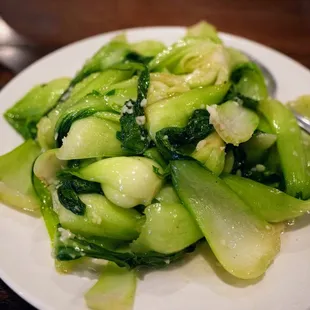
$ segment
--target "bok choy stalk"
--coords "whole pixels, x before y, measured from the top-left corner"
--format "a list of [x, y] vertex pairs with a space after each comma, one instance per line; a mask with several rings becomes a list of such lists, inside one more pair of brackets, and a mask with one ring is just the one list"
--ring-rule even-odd
[[47, 186], [52, 184], [55, 182], [57, 178], [57, 174], [60, 170], [65, 169], [67, 165], [67, 161], [59, 160], [56, 156], [58, 149], [52, 149], [44, 152], [39, 156], [37, 158], [33, 166], [33, 172], [36, 176], [40, 180]]
[[59, 221], [63, 228], [68, 229], [73, 233], [88, 237], [101, 237], [119, 240], [126, 240], [130, 241], [138, 237], [141, 227], [144, 222], [144, 217], [134, 209], [125, 209], [117, 206], [112, 203], [103, 196], [93, 191], [93, 193], [87, 194], [79, 194], [78, 197], [81, 202], [85, 205], [85, 212], [82, 216], [74, 213], [65, 208], [64, 204], [61, 205], [57, 195], [53, 194], [53, 203], [59, 217]]
[[167, 99], [161, 100], [146, 107], [145, 112], [147, 123], [147, 128], [152, 139], [155, 140], [156, 132], [167, 127], [184, 127], [195, 110], [200, 109], [204, 109], [209, 105], [221, 103], [227, 92], [230, 86], [230, 83], [223, 84], [195, 89]]
[[51, 241], [52, 247], [54, 246], [54, 241], [57, 228], [59, 221], [58, 217], [53, 208], [52, 200], [50, 192], [47, 186], [40, 180], [38, 178], [34, 173], [32, 176], [33, 187], [37, 195], [40, 200], [40, 210]]
[[92, 116], [75, 121], [72, 125], [67, 135], [63, 140], [63, 143], [57, 153], [58, 159], [66, 160], [108, 157], [125, 155], [129, 153], [122, 149], [120, 141], [115, 136], [120, 129], [119, 120], [118, 122], [119, 115], [108, 112], [97, 112]]
[[302, 215], [308, 211], [310, 211], [310, 201], [303, 201], [290, 196], [279, 190], [254, 181], [249, 179], [231, 175], [226, 175], [222, 178], [228, 186], [243, 200], [252, 208], [252, 210], [262, 218], [269, 222], [280, 222], [292, 219]]
[[179, 198], [177, 194], [172, 185], [172, 184], [168, 184], [170, 183], [164, 185], [156, 196], [155, 198], [155, 202], [163, 203], [173, 203], [171, 204], [177, 203], [181, 203]]
[[255, 133], [254, 133], [250, 140], [249, 140], [243, 144], [242, 145], [243, 150], [245, 151], [247, 162], [254, 164], [257, 163], [261, 163], [264, 159], [265, 156], [267, 152], [275, 143], [277, 139], [277, 135], [261, 132], [257, 132]]
[[155, 251], [160, 253], [169, 254], [177, 252], [186, 248], [203, 237], [201, 232], [194, 220], [184, 206], [180, 202], [176, 203], [162, 201], [162, 202], [153, 204], [145, 208], [144, 213], [146, 216], [146, 221], [142, 228], [138, 239], [131, 244], [131, 249], [135, 252]]
[[220, 175], [224, 169], [225, 161], [225, 143], [216, 132], [213, 132], [204, 139], [199, 141], [194, 152], [190, 156], [194, 158], [203, 164], [205, 167], [216, 175]]
[[280, 233], [272, 226], [255, 214], [245, 202], [236, 194], [220, 179], [205, 169], [196, 162], [187, 160], [171, 161], [172, 176], [173, 184], [181, 200], [194, 218], [202, 231], [215, 255], [224, 268], [229, 272], [235, 276], [244, 279], [256, 278], [262, 275], [274, 259], [280, 248]]
[[63, 112], [59, 118], [56, 125], [55, 132], [55, 138], [56, 144], [59, 148], [62, 144], [63, 137], [66, 137], [73, 123], [78, 120], [88, 117], [99, 111], [114, 112], [112, 108], [107, 103], [104, 96], [100, 95], [100, 93], [96, 92], [92, 92], [80, 100], [72, 107]]
[[21, 99], [5, 112], [4, 117], [17, 132], [22, 135], [24, 139], [35, 139], [37, 132], [36, 126], [40, 119], [56, 105], [58, 99], [62, 95], [69, 84], [70, 80], [67, 78], [62, 78], [60, 79], [56, 79], [46, 84], [38, 85], [34, 87]]
[[39, 210], [40, 204], [33, 187], [31, 177], [33, 164], [36, 158], [40, 153], [40, 149], [34, 140], [28, 140], [10, 152], [1, 156], [0, 157], [0, 201], [3, 203], [24, 211], [35, 212]]
[[220, 105], [216, 105], [208, 106], [207, 109], [210, 114], [210, 122], [214, 127], [219, 135], [226, 143], [230, 143], [237, 146], [241, 143], [249, 140], [252, 136], [259, 123], [259, 118], [256, 113], [244, 107], [235, 101], [228, 101]]
[[[59, 224], [59, 220], [57, 215], [53, 209], [53, 205], [49, 188], [33, 174], [32, 176], [32, 180], [35, 191], [40, 201], [40, 209], [50, 240], [52, 249], [54, 250], [55, 242], [57, 234], [57, 229]], [[68, 273], [72, 271], [75, 267], [77, 265], [82, 262], [80, 260], [72, 261], [63, 261], [55, 260], [55, 267], [58, 272], [63, 273]]]
[[136, 76], [131, 77], [133, 78], [111, 85], [103, 94], [103, 95], [109, 107], [110, 107], [116, 112], [120, 114], [125, 102], [131, 99], [136, 100], [137, 96], [137, 87], [138, 77]]
[[80, 100], [77, 104], [65, 111], [59, 119], [56, 126], [56, 143], [61, 146], [57, 153], [57, 157], [64, 160], [91, 158], [109, 156], [125, 155], [125, 153], [121, 148], [121, 144], [116, 138], [116, 132], [120, 129], [119, 120], [119, 115], [113, 111], [108, 102], [105, 95], [101, 95], [97, 92], [93, 92]]
[[100, 160], [73, 173], [79, 177], [86, 180], [101, 183], [102, 190], [107, 198], [116, 205], [125, 208], [131, 208], [140, 204], [146, 205], [150, 204], [162, 185], [163, 181], [158, 175], [154, 173], [154, 166], [161, 173], [163, 172], [161, 166], [153, 160], [143, 157], [116, 157]]
[[132, 310], [135, 296], [136, 284], [137, 279], [135, 271], [122, 268], [111, 262], [110, 262], [105, 266], [103, 267], [103, 271], [95, 285], [90, 288], [86, 293], [84, 297], [87, 305], [90, 309], [97, 310]]
[[285, 180], [286, 189], [286, 193], [292, 196], [305, 199], [310, 197], [310, 178], [305, 150], [302, 144], [301, 135], [301, 131], [293, 114], [289, 109], [276, 100], [262, 100], [259, 105], [259, 110], [266, 118], [277, 136], [277, 147]]

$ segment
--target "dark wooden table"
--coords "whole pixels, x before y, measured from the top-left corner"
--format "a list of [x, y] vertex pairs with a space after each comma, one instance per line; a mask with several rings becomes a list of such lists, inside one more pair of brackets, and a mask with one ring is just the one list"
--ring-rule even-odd
[[[204, 19], [216, 25], [219, 30], [243, 36], [274, 48], [286, 54], [310, 68], [310, 0], [190, 0], [158, 0], [154, 1], [142, 0], [94, 0], [90, 1], [76, 0], [1, 0], [0, 4], [0, 13], [3, 19], [0, 19], [0, 87], [4, 86], [8, 81], [29, 64], [48, 53], [66, 44], [92, 35], [117, 29], [141, 26], [164, 25], [190, 25]], [[7, 287], [4, 283], [0, 281], [0, 309], [33, 309]]]

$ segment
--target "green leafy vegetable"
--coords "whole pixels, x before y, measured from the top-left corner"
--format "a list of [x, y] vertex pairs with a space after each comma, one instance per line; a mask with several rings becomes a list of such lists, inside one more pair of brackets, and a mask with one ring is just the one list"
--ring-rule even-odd
[[222, 42], [218, 35], [216, 28], [212, 25], [204, 21], [202, 21], [192, 26], [187, 29], [186, 37], [196, 37], [205, 39], [209, 39], [215, 42], [216, 43], [220, 43]]
[[159, 203], [156, 203], [149, 206], [143, 211], [146, 216], [146, 221], [142, 228], [138, 239], [133, 242], [131, 246], [131, 249], [136, 252], [154, 251], [166, 254], [174, 253], [183, 249], [196, 242], [203, 237], [201, 232], [194, 220], [184, 206], [180, 203], [172, 203], [163, 202]]
[[132, 78], [115, 84], [111, 85], [106, 92], [103, 93], [103, 95], [109, 107], [110, 107], [115, 111], [119, 113], [121, 113], [123, 107], [125, 102], [129, 101], [131, 99], [136, 100], [137, 96], [137, 88], [138, 78], [137, 76], [133, 76]]
[[230, 47], [226, 47], [226, 49], [229, 55], [229, 60], [232, 71], [233, 72], [235, 68], [239, 67], [242, 64], [249, 62], [249, 59], [244, 53], [237, 49]]
[[[59, 220], [57, 215], [54, 210], [53, 207], [51, 196], [49, 189], [45, 186], [43, 182], [38, 179], [33, 173], [32, 175], [32, 180], [34, 189], [40, 201], [40, 209], [50, 240], [52, 248], [54, 248], [54, 244], [56, 235], [57, 228], [59, 224]], [[79, 263], [79, 260], [72, 262], [62, 262], [55, 259], [55, 266], [57, 271], [63, 273], [68, 273], [74, 268], [75, 264]]]
[[86, 206], [84, 202], [79, 198], [78, 194], [85, 193], [102, 193], [102, 191], [99, 183], [91, 182], [78, 178], [70, 174], [60, 174], [60, 184], [57, 188], [57, 193], [59, 201], [64, 207], [73, 213], [77, 215], [85, 215]]
[[79, 215], [84, 215], [86, 207], [86, 206], [80, 199], [77, 194], [70, 187], [66, 187], [65, 185], [62, 185], [57, 188], [57, 192], [58, 198], [60, 202], [65, 208], [69, 210], [73, 213]]
[[53, 203], [59, 217], [60, 224], [65, 228], [76, 234], [89, 237], [101, 237], [117, 240], [122, 240], [131, 241], [137, 238], [144, 222], [144, 217], [134, 209], [126, 209], [115, 205], [102, 195], [95, 193], [89, 194], [79, 194], [79, 198], [86, 206], [85, 214], [83, 216], [77, 215], [68, 210], [62, 206], [57, 198], [53, 194]]
[[[47, 116], [42, 118], [38, 124], [38, 140], [41, 146], [45, 149], [55, 148], [55, 136], [57, 139], [57, 131], [54, 130], [59, 124], [59, 119], [71, 112], [77, 110], [73, 107], [80, 102], [79, 108], [83, 108], [82, 99], [91, 93], [95, 94], [104, 93], [114, 85], [131, 77], [134, 72], [131, 68], [124, 70], [118, 70], [112, 69], [90, 75], [84, 80], [75, 86], [69, 99], [62, 103], [59, 103]], [[85, 106], [88, 103], [84, 101]]]
[[52, 245], [53, 246], [57, 227], [58, 223], [59, 225], [59, 220], [57, 215], [53, 209], [52, 201], [50, 192], [47, 186], [41, 181], [33, 174], [32, 177], [33, 186], [35, 191], [37, 195], [40, 200], [40, 210], [46, 226]]
[[150, 105], [158, 101], [178, 95], [188, 91], [191, 89], [187, 83], [186, 78], [183, 76], [173, 74], [166, 72], [156, 72], [150, 74], [150, 84], [149, 88], [147, 101], [147, 105]]
[[146, 205], [150, 204], [162, 185], [163, 180], [152, 171], [154, 166], [158, 168], [160, 173], [163, 173], [161, 166], [152, 160], [144, 157], [115, 157], [101, 160], [81, 169], [74, 173], [81, 178], [92, 181], [99, 182], [107, 198], [112, 202], [118, 206], [126, 208], [131, 208], [140, 204]]
[[231, 74], [232, 87], [228, 95], [227, 100], [236, 100], [244, 105], [249, 108], [255, 109], [257, 106], [259, 101], [262, 100], [267, 99], [268, 95], [268, 92], [264, 77], [259, 67], [255, 63], [251, 62], [245, 62], [247, 63], [242, 63], [236, 66]]
[[280, 248], [280, 233], [271, 225], [254, 214], [250, 207], [242, 201], [240, 197], [236, 194], [220, 179], [202, 167], [196, 161], [182, 160], [172, 161], [172, 177], [174, 186], [181, 200], [194, 218], [202, 231], [215, 255], [223, 267], [232, 274], [240, 278], [247, 279], [256, 278], [262, 275], [274, 259]]
[[32, 179], [31, 177], [33, 164], [35, 160], [40, 153], [40, 149], [34, 140], [28, 140], [10, 152], [1, 156], [0, 157], [0, 201], [6, 204], [21, 210], [33, 212], [38, 211], [40, 204], [32, 185]]
[[91, 59], [87, 61], [83, 67], [77, 74], [70, 83], [70, 84], [65, 93], [61, 97], [59, 101], [60, 102], [66, 101], [70, 95], [74, 86], [78, 83], [82, 81], [86, 78], [93, 73], [106, 70], [116, 64], [120, 63], [125, 60], [125, 58], [130, 51], [129, 47], [127, 42], [112, 40], [112, 41], [100, 48], [97, 52]]
[[46, 84], [39, 85], [34, 87], [21, 99], [12, 107], [5, 112], [4, 116], [7, 121], [13, 126], [16, 131], [22, 135], [24, 139], [35, 139], [37, 132], [37, 128], [36, 126], [40, 119], [52, 109], [56, 105], [57, 101], [69, 84], [70, 80], [66, 78], [60, 78], [52, 81]]
[[228, 172], [232, 174], [236, 174], [240, 176], [254, 180], [265, 184], [272, 185], [282, 188], [282, 174], [280, 170], [275, 167], [273, 163], [268, 163], [268, 161], [274, 161], [274, 159], [269, 158], [271, 152], [273, 152], [272, 147], [267, 157], [266, 161], [262, 163], [254, 164], [247, 159], [247, 154], [243, 148], [230, 145], [228, 145], [227, 148], [228, 153], [231, 152], [233, 159], [233, 164], [231, 170], [224, 172]]
[[[120, 128], [118, 121], [114, 119], [115, 114], [107, 112], [97, 112], [94, 115], [77, 121], [73, 123], [67, 136], [63, 141], [63, 144], [57, 153], [57, 158], [64, 160], [96, 158], [125, 155], [129, 153], [122, 149], [120, 141], [116, 138], [116, 134]], [[80, 139], [77, 141], [77, 136]]]
[[[133, 43], [131, 44], [131, 48], [139, 55], [143, 55], [148, 61], [150, 60], [159, 53], [167, 47], [162, 43], [163, 42], [152, 40], [144, 40], [139, 42]], [[137, 61], [140, 62], [142, 61]]]
[[63, 171], [58, 174], [58, 178], [61, 182], [62, 185], [65, 185], [72, 188], [75, 192], [79, 194], [86, 193], [96, 193], [103, 194], [100, 184], [96, 182], [87, 181], [79, 178], [73, 175], [68, 171], [63, 170]]
[[253, 134], [252, 138], [242, 145], [243, 150], [245, 151], [247, 160], [248, 162], [253, 164], [262, 162], [267, 151], [269, 149], [273, 146], [277, 139], [276, 135], [267, 133], [259, 132]]
[[182, 203], [177, 195], [177, 194], [172, 185], [173, 184], [165, 184], [158, 193], [155, 198], [156, 202], [163, 203], [171, 204], [178, 203]]
[[63, 137], [66, 137], [71, 127], [74, 122], [80, 119], [86, 118], [90, 116], [99, 111], [106, 111], [113, 112], [113, 110], [107, 103], [104, 96], [102, 96], [97, 92], [95, 91], [83, 98], [75, 105], [71, 108], [65, 111], [61, 116], [56, 125], [56, 130], [55, 128], [56, 136], [56, 144], [59, 148], [62, 144]]
[[190, 156], [194, 158], [203, 164], [206, 168], [212, 172], [217, 175], [221, 174], [224, 168], [225, 162], [225, 143], [216, 132], [213, 132], [204, 139], [200, 141], [197, 145], [195, 151]]
[[137, 277], [134, 271], [119, 267], [115, 264], [110, 262], [104, 267], [101, 275], [97, 282], [89, 289], [85, 295], [85, 300], [87, 305], [90, 309], [97, 310], [132, 310], [134, 301], [136, 286]]
[[[154, 147], [145, 151], [143, 155], [148, 158], [154, 160], [156, 162], [164, 169], [167, 167], [167, 163], [164, 158], [163, 158], [161, 154], [156, 147]], [[158, 171], [160, 169], [156, 167], [155, 167]]]
[[165, 171], [161, 172], [161, 169], [155, 166], [153, 166], [153, 172], [158, 176], [163, 179], [165, 179], [169, 177], [170, 177], [171, 173], [170, 169], [170, 165], [167, 165], [164, 170]]
[[301, 135], [301, 131], [292, 112], [286, 107], [276, 100], [264, 100], [260, 102], [259, 107], [260, 112], [265, 116], [277, 136], [277, 147], [280, 159], [281, 165], [285, 180], [286, 191], [289, 195], [305, 199], [310, 197], [310, 178], [307, 163], [306, 153], [302, 144]]
[[310, 201], [303, 201], [290, 196], [276, 189], [251, 180], [236, 176], [230, 175], [226, 175], [222, 178], [228, 186], [235, 192], [251, 207], [253, 211], [264, 219], [269, 222], [280, 222], [292, 219], [302, 215], [310, 210]]
[[200, 87], [228, 82], [230, 73], [230, 66], [229, 55], [223, 45], [215, 42], [205, 37], [202, 33], [203, 31], [197, 36], [190, 35], [180, 40], [157, 55], [149, 64], [150, 70], [153, 71], [161, 71], [166, 70], [171, 73], [184, 76], [188, 85], [192, 88]]
[[72, 236], [63, 241], [61, 240], [61, 236], [58, 229], [57, 238], [57, 242], [55, 250], [55, 255], [58, 260], [63, 261], [70, 261], [85, 256], [95, 258], [104, 259], [115, 263], [120, 267], [125, 267], [131, 269], [138, 267], [153, 267], [157, 268], [164, 267], [184, 257], [185, 254], [193, 251], [196, 245], [194, 244], [183, 250], [172, 254], [164, 254], [151, 251], [144, 253], [136, 253], [129, 251], [117, 251], [108, 249], [102, 245], [87, 239], [80, 236]]
[[33, 171], [36, 176], [37, 177], [46, 185], [50, 185], [54, 183], [55, 182], [57, 177], [57, 173], [66, 167], [67, 163], [67, 161], [60, 160], [56, 157], [57, 149], [52, 149], [46, 151], [36, 158], [33, 168]]
[[234, 101], [228, 101], [221, 105], [212, 105], [207, 108], [210, 114], [210, 122], [214, 127], [219, 135], [226, 143], [230, 143], [237, 146], [241, 143], [249, 140], [253, 134], [259, 123], [259, 118], [256, 113], [242, 106], [238, 103]]
[[121, 131], [117, 133], [117, 137], [121, 142], [124, 149], [129, 151], [135, 154], [142, 154], [149, 146], [150, 140], [149, 142], [148, 133], [145, 127], [145, 123], [146, 121], [144, 113], [143, 103], [146, 101], [150, 78], [149, 72], [146, 66], [139, 76], [138, 84], [137, 99], [136, 101], [130, 100], [126, 102], [122, 110], [122, 115], [120, 121], [121, 127]]
[[210, 134], [213, 129], [213, 126], [209, 124], [209, 112], [206, 110], [199, 109], [194, 111], [188, 122], [186, 126], [182, 128], [178, 127], [169, 127], [162, 129], [156, 133], [156, 143], [159, 150], [165, 158], [172, 159], [176, 159], [183, 156], [182, 152], [177, 149], [184, 145], [195, 144]]
[[156, 132], [167, 127], [184, 127], [195, 110], [200, 109], [204, 109], [209, 105], [221, 103], [227, 92], [231, 84], [227, 83], [225, 84], [200, 88], [185, 92], [179, 95], [156, 102], [151, 105], [147, 105], [145, 112], [147, 121], [147, 128], [152, 139], [155, 140]]

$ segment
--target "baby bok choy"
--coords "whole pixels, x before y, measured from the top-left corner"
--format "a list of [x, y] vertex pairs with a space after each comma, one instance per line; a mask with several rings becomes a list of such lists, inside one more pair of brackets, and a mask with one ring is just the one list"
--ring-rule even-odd
[[131, 208], [140, 204], [149, 205], [152, 200], [160, 189], [162, 185], [163, 181], [154, 171], [154, 166], [162, 174], [162, 169], [160, 165], [153, 160], [143, 157], [115, 157], [101, 160], [81, 169], [74, 173], [79, 177], [86, 180], [101, 183], [102, 190], [107, 198], [116, 205], [125, 208]]
[[65, 205], [60, 203], [59, 195], [57, 196], [55, 192], [53, 195], [53, 204], [59, 218], [59, 221], [63, 228], [70, 230], [71, 232], [85, 236], [92, 236], [123, 240], [133, 240], [139, 236], [139, 232], [144, 221], [140, 213], [133, 209], [125, 209], [117, 206], [112, 203], [103, 196], [97, 193], [80, 194], [78, 197], [85, 207], [84, 214], [81, 215], [68, 210]]
[[225, 269], [232, 274], [237, 277], [245, 279], [257, 278], [263, 274], [272, 262], [279, 251], [280, 247], [280, 233], [270, 224], [255, 214], [248, 205], [221, 180], [194, 161], [184, 160], [171, 161], [172, 177], [173, 183], [180, 198], [199, 226], [207, 240], [214, 254]]
[[194, 220], [186, 209], [181, 203], [172, 203], [163, 201], [163, 202], [152, 204], [145, 208], [144, 213], [146, 217], [146, 221], [142, 228], [138, 239], [133, 242], [131, 249], [136, 252], [145, 252], [150, 250], [166, 254], [174, 253], [184, 249], [196, 242], [203, 237], [201, 232]]
[[281, 222], [293, 219], [302, 215], [310, 210], [310, 202], [297, 199], [279, 190], [249, 179], [233, 175], [224, 175], [223, 179], [227, 185], [247, 203], [252, 209], [252, 210], [262, 218], [269, 222]]
[[21, 99], [12, 107], [5, 112], [4, 117], [16, 131], [20, 133], [23, 137], [25, 139], [35, 138], [37, 133], [37, 124], [43, 116], [56, 106], [58, 98], [62, 95], [69, 84], [70, 79], [66, 78], [61, 78], [53, 80], [46, 84], [38, 85], [34, 87]]
[[66, 160], [95, 158], [126, 155], [126, 152], [121, 147], [121, 143], [116, 139], [116, 134], [120, 128], [118, 119], [118, 115], [108, 112], [97, 112], [91, 116], [80, 119], [76, 121], [72, 124], [66, 137], [62, 139], [63, 143], [57, 152], [57, 157], [62, 160]]
[[32, 169], [34, 161], [40, 153], [40, 149], [36, 142], [32, 140], [28, 140], [10, 152], [1, 156], [0, 157], [0, 201], [6, 204], [21, 210], [33, 212], [38, 211], [40, 207], [40, 203], [34, 190], [32, 183]]
[[286, 193], [292, 196], [305, 199], [310, 198], [310, 174], [308, 168], [306, 153], [301, 138], [301, 131], [293, 114], [289, 109], [276, 100], [261, 100], [258, 109], [266, 118], [273, 129], [277, 137], [277, 141], [276, 143], [285, 180], [286, 189]]
[[99, 310], [132, 310], [134, 302], [137, 278], [136, 277], [135, 271], [124, 268], [119, 267], [114, 263], [109, 262], [103, 269], [102, 273], [95, 285], [90, 288], [85, 295], [85, 300], [87, 305], [90, 309]]
[[59, 142], [57, 132], [55, 129], [59, 119], [70, 109], [84, 97], [91, 93], [104, 93], [109, 90], [111, 86], [125, 80], [131, 78], [134, 72], [131, 67], [125, 70], [110, 69], [99, 73], [94, 73], [78, 84], [74, 87], [70, 96], [66, 101], [57, 104], [55, 108], [44, 117], [43, 116], [37, 125], [38, 130], [37, 134], [39, 143], [42, 148], [47, 149], [54, 148]]
[[147, 128], [152, 139], [155, 140], [156, 133], [160, 130], [167, 127], [184, 127], [195, 110], [200, 109], [205, 109], [207, 106], [221, 103], [227, 92], [230, 86], [229, 82], [224, 84], [218, 85], [194, 89], [183, 93], [173, 97], [158, 101], [151, 105], [146, 107], [145, 111], [147, 122]]
[[225, 142], [238, 146], [240, 143], [248, 141], [252, 136], [259, 123], [259, 118], [257, 114], [249, 109], [244, 107], [235, 101], [228, 101], [220, 105], [216, 105], [208, 106], [207, 109], [210, 114], [210, 122], [214, 127], [219, 135]]
[[190, 156], [194, 158], [203, 164], [205, 167], [216, 175], [220, 175], [224, 169], [225, 163], [225, 143], [217, 133], [213, 132], [204, 139], [199, 141], [196, 146], [195, 151]]

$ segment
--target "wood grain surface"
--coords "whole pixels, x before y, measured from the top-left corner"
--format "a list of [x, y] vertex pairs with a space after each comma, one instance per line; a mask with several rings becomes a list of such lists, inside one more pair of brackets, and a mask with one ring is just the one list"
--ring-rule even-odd
[[[232, 33], [263, 43], [284, 53], [310, 68], [310, 0], [174, 0], [107, 0], [0, 0], [0, 15], [4, 19], [0, 20], [0, 87], [4, 86], [11, 78], [32, 62], [52, 51], [71, 42], [96, 34], [113, 30], [141, 26], [168, 25], [190, 25], [204, 19], [215, 25], [221, 31]], [[34, 309], [15, 294], [4, 283], [0, 281], [0, 310]]]

